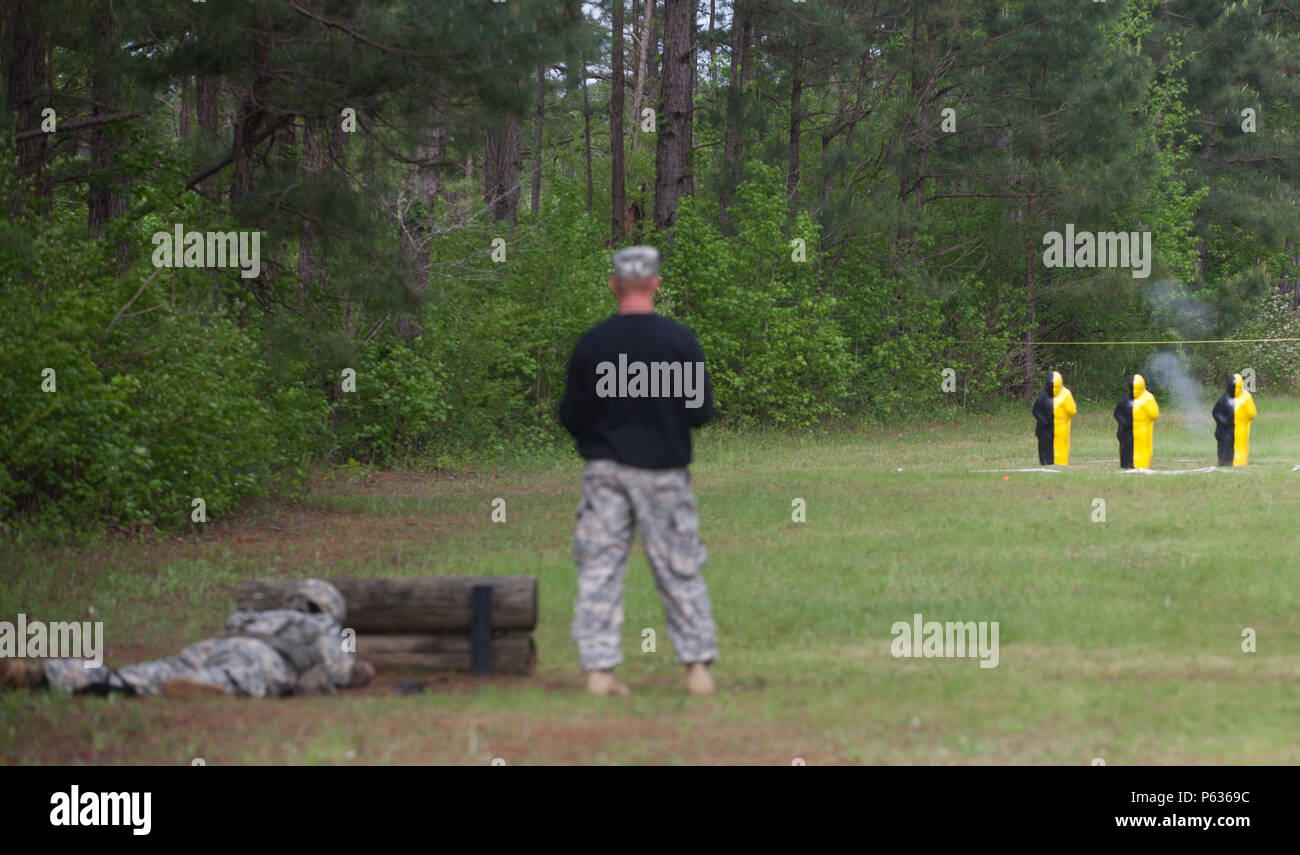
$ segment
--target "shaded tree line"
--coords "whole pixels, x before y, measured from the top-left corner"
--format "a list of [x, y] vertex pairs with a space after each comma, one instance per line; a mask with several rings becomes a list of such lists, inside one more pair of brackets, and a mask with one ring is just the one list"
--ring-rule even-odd
[[[720, 413], [737, 423], [809, 424], [820, 419], [934, 411], [1032, 394], [1048, 367], [1066, 368], [1076, 393], [1107, 396], [1116, 376], [1138, 369], [1156, 347], [1089, 349], [1054, 342], [1278, 336], [1295, 329], [1300, 260], [1297, 197], [1300, 18], [1285, 5], [1177, 0], [982, 2], [719, 0], [438, 0], [261, 0], [239, 3], [0, 0], [5, 221], [0, 226], [1, 406], [13, 415], [0, 434], [0, 517], [49, 513], [145, 522], [188, 520], [185, 498], [204, 488], [217, 512], [316, 459], [452, 463], [466, 447], [508, 453], [557, 440], [551, 415], [572, 340], [603, 313], [610, 247], [652, 241], [666, 250], [663, 308], [695, 328], [718, 375]], [[1080, 232], [1151, 232], [1154, 248], [1149, 277], [1122, 268], [1048, 266], [1043, 236], [1068, 224]], [[258, 275], [207, 266], [155, 269], [152, 240], [179, 225], [203, 233], [260, 232]], [[1297, 354], [1280, 345], [1249, 354], [1276, 389], [1295, 388]], [[1215, 376], [1230, 350], [1188, 349], [1195, 371]], [[940, 387], [944, 367], [962, 377], [961, 399]], [[60, 377], [55, 392], [41, 390], [45, 367]]]

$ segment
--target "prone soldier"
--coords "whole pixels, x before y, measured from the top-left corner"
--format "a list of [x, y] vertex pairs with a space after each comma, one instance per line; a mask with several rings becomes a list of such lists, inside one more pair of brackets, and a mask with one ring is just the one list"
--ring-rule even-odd
[[228, 617], [222, 636], [187, 645], [177, 656], [113, 669], [101, 665], [88, 668], [82, 659], [0, 659], [0, 686], [19, 688], [47, 687], [65, 692], [106, 694], [112, 692], [178, 698], [224, 695], [261, 697], [327, 692], [337, 687], [366, 686], [374, 675], [374, 667], [345, 650], [341, 627], [346, 614], [344, 599], [335, 587], [324, 581], [311, 579], [297, 583], [287, 595], [282, 608], [262, 611], [239, 610]]

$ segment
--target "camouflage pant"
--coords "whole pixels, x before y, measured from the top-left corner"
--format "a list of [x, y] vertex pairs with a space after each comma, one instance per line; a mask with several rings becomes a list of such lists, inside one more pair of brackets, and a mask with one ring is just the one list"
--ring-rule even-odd
[[85, 668], [82, 660], [52, 659], [42, 662], [45, 674], [51, 688], [69, 692], [130, 690], [142, 695], [158, 696], [166, 679], [184, 678], [212, 685], [229, 693], [256, 697], [277, 696], [291, 692], [295, 684], [295, 672], [274, 648], [260, 640], [240, 637], [223, 637], [204, 640], [188, 646], [174, 657], [112, 669], [102, 666]]
[[634, 524], [638, 526], [664, 609], [668, 636], [675, 649], [678, 662], [712, 662], [717, 658], [716, 633], [706, 586], [699, 572], [708, 554], [699, 538], [696, 506], [686, 469], [647, 470], [609, 460], [592, 460], [584, 468], [573, 552], [578, 568], [578, 592], [571, 635], [578, 648], [581, 666], [586, 670], [611, 668], [623, 661], [620, 632], [623, 619], [623, 584]]

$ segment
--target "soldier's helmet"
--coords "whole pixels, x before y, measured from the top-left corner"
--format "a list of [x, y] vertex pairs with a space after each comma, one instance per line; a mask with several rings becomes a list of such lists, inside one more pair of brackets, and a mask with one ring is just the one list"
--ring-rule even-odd
[[346, 607], [344, 599], [340, 593], [333, 585], [318, 579], [308, 579], [296, 583], [286, 596], [284, 607], [304, 612], [328, 614], [341, 624], [346, 617]]

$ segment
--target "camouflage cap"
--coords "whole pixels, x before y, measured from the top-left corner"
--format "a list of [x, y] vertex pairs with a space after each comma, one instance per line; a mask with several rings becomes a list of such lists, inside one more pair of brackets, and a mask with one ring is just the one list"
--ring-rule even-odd
[[285, 597], [285, 607], [304, 612], [319, 612], [328, 614], [341, 624], [346, 616], [346, 604], [340, 592], [331, 584], [318, 579], [306, 579], [296, 583]]
[[630, 246], [615, 252], [613, 256], [614, 275], [620, 279], [636, 279], [657, 276], [660, 255], [657, 249], [649, 246]]

